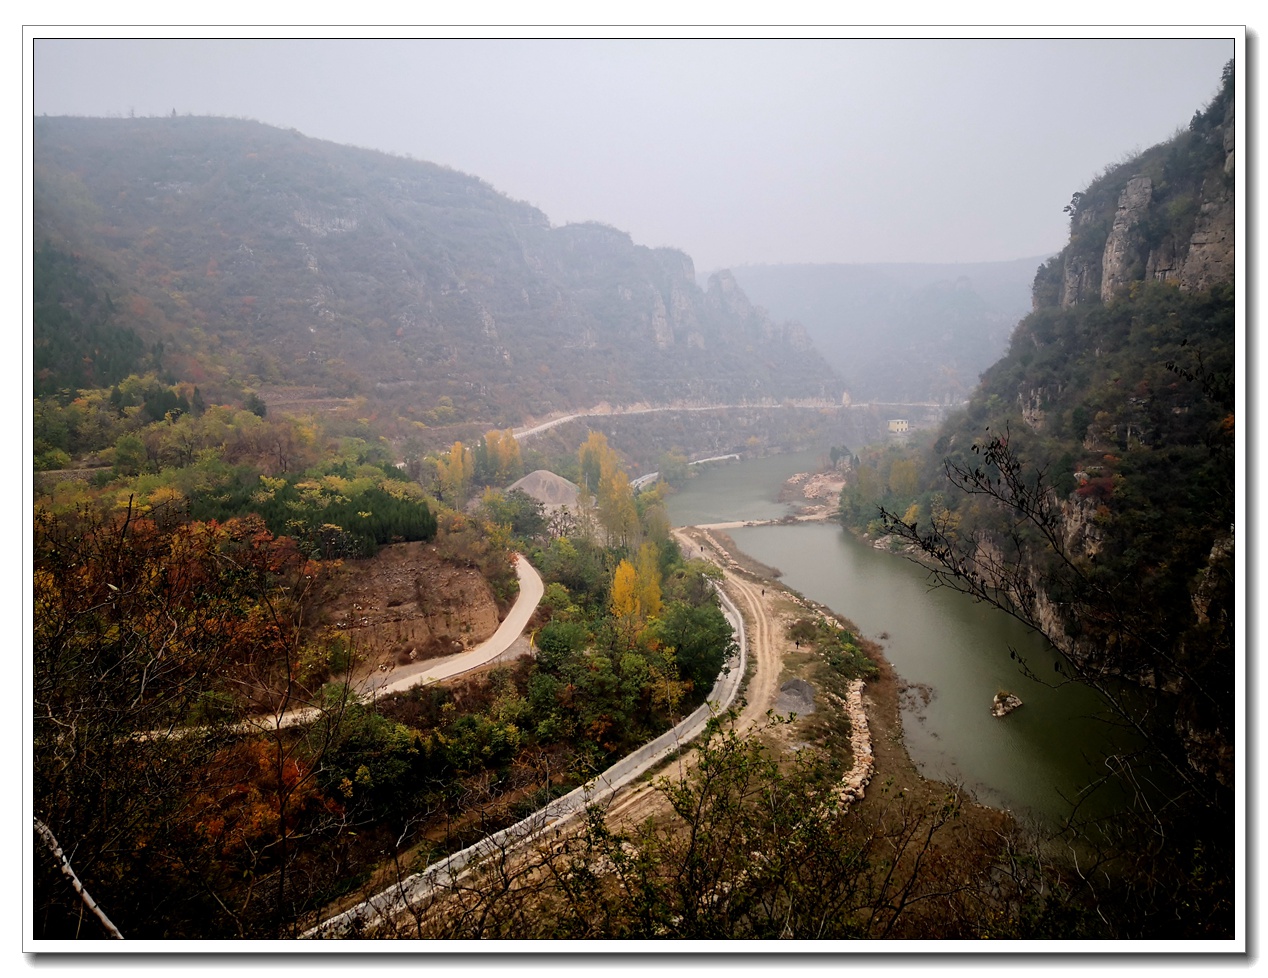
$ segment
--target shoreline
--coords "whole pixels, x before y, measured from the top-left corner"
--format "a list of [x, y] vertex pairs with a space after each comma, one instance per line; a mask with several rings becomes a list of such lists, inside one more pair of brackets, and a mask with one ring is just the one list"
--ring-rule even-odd
[[[1012, 812], [978, 802], [959, 785], [924, 776], [911, 757], [905, 744], [902, 713], [904, 698], [921, 691], [918, 684], [909, 683], [895, 670], [879, 641], [865, 638], [846, 614], [808, 598], [778, 580], [778, 569], [766, 567], [739, 548], [724, 530], [749, 526], [786, 525], [828, 519], [825, 513], [791, 518], [726, 522], [683, 527], [678, 530], [700, 546], [700, 536], [717, 557], [716, 564], [732, 574], [743, 575], [762, 589], [767, 614], [776, 619], [781, 616], [771, 610], [775, 603], [782, 600], [839, 623], [853, 631], [864, 651], [879, 670], [877, 678], [867, 681], [859, 692], [859, 705], [869, 733], [871, 770], [866, 774], [873, 787], [864, 798], [860, 790], [857, 804], [867, 807], [884, 805], [896, 798], [907, 798], [921, 805], [943, 804], [952, 794], [961, 796], [962, 814], [951, 830], [957, 845], [973, 845], [971, 838], [1002, 832], [1014, 822]], [[858, 769], [857, 755], [851, 773]], [[844, 704], [834, 704], [833, 708], [841, 710]]]
[[[706, 545], [712, 552], [709, 559], [732, 575], [745, 575], [753, 580], [760, 591], [760, 616], [777, 625], [784, 623], [784, 614], [773, 613], [772, 604], [781, 599], [829, 620], [840, 621], [840, 616], [775, 581], [778, 571], [759, 564], [741, 552], [732, 539], [713, 525], [706, 524], [679, 528], [674, 531], [676, 535], [699, 546], [703, 556]], [[845, 772], [837, 789], [839, 799], [844, 805], [861, 802], [874, 774], [874, 747], [868, 714], [864, 703], [863, 692], [867, 685], [863, 679], [850, 679], [843, 697], [827, 690], [821, 690], [823, 698], [845, 714], [850, 726], [849, 740], [851, 767]], [[785, 671], [783, 659], [789, 639], [776, 627], [773, 646], [762, 653], [772, 655], [777, 665], [774, 688], [777, 698], [784, 690], [778, 681]], [[777, 701], [769, 704], [771, 708], [779, 706]], [[733, 580], [724, 580], [724, 588]], [[759, 703], [759, 711], [768, 704]], [[738, 559], [732, 551], [741, 554]]]

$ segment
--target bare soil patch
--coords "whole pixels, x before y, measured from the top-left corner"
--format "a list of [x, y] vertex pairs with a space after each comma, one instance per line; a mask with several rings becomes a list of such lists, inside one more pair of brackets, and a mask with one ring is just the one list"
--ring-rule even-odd
[[412, 542], [384, 546], [374, 558], [345, 562], [327, 588], [316, 610], [316, 623], [330, 634], [345, 637], [360, 657], [353, 679], [459, 653], [493, 635], [501, 619], [492, 589], [479, 570], [447, 561], [432, 543]]

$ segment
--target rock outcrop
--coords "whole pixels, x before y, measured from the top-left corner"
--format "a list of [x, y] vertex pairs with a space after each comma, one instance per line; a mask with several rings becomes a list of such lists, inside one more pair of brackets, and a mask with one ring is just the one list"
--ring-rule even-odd
[[862, 700], [863, 680], [855, 679], [850, 682], [844, 706], [850, 723], [851, 733], [850, 737], [853, 766], [839, 786], [839, 799], [845, 804], [862, 799], [874, 770], [874, 761], [869, 727]]
[[1055, 305], [1064, 308], [1095, 300], [1107, 302], [1137, 281], [1173, 282], [1183, 289], [1194, 291], [1233, 280], [1235, 259], [1236, 200], [1233, 187], [1235, 170], [1235, 106], [1230, 79], [1207, 111], [1198, 113], [1188, 130], [1112, 168], [1071, 200], [1071, 240], [1059, 257], [1041, 268], [1035, 280], [1034, 308]]
[[1117, 290], [1138, 277], [1136, 265], [1143, 238], [1141, 227], [1148, 214], [1153, 188], [1150, 176], [1132, 176], [1120, 194], [1113, 222], [1102, 257], [1101, 300], [1107, 303]]

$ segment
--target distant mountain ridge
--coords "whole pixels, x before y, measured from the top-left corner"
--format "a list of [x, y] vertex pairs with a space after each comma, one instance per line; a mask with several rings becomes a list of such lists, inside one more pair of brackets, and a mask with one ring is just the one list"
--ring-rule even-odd
[[751, 304], [726, 272], [699, 288], [690, 256], [672, 249], [635, 246], [627, 233], [596, 223], [552, 227], [542, 211], [503, 196], [478, 179], [440, 166], [303, 137], [297, 132], [235, 119], [176, 117], [141, 119], [37, 118], [34, 125], [34, 224], [37, 266], [51, 268], [35, 322], [35, 342], [42, 365], [36, 391], [103, 383], [129, 365], [102, 356], [102, 336], [134, 333], [142, 343], [114, 344], [171, 377], [216, 388], [303, 387], [312, 397], [364, 395], [407, 422], [479, 421], [499, 425], [593, 403], [839, 398], [842, 384], [798, 326], [777, 323]]
[[953, 403], [966, 399], [981, 373], [1004, 352], [1013, 327], [1031, 309], [1031, 284], [1044, 256], [1004, 262], [945, 264], [913, 263], [748, 265], [732, 269], [738, 283], [752, 299], [775, 316], [798, 321], [828, 361], [844, 378], [849, 395], [856, 401], [907, 401]]

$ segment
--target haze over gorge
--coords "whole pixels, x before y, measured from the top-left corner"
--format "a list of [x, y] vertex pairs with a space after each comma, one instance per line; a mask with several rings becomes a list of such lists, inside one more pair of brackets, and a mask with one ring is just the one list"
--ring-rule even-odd
[[[597, 220], [562, 220], [451, 166], [309, 136], [286, 126], [206, 114], [37, 114], [31, 121], [31, 465], [30, 794], [24, 947], [77, 951], [123, 937], [130, 946], [285, 950], [293, 939], [792, 940], [808, 951], [904, 940], [1011, 940], [1024, 949], [1142, 948], [1163, 939], [1189, 950], [1245, 951], [1244, 545], [1238, 546], [1246, 417], [1236, 288], [1242, 218], [1237, 62], [1228, 60], [1208, 102], [1175, 105], [1172, 137], [1120, 156], [1062, 201], [1066, 238], [994, 261], [749, 261], [701, 275], [687, 251]], [[729, 195], [719, 215], [800, 220], [793, 174], [770, 166], [761, 193]], [[822, 215], [836, 237], [862, 236], [879, 193], [839, 176]], [[656, 186], [661, 154], [695, 145], [669, 114], [661, 139], [641, 125], [646, 164], [628, 187]], [[772, 151], [763, 102], [750, 99], [754, 131], [720, 140], [741, 163]], [[627, 86], [604, 103], [632, 127], [645, 108]], [[853, 133], [859, 158], [887, 143], [884, 117]], [[579, 158], [591, 151], [582, 118], [559, 96]], [[1012, 132], [1004, 112], [971, 136], [983, 148]], [[859, 225], [836, 220], [829, 205], [848, 188]], [[1006, 190], [985, 147], [979, 187]], [[734, 110], [725, 100], [695, 120], [702, 131]], [[835, 119], [785, 98], [784, 116]], [[955, 188], [950, 155], [930, 179]], [[641, 47], [612, 46], [612, 72]], [[673, 75], [680, 49], [654, 46]], [[385, 74], [403, 49], [382, 42]], [[577, 74], [598, 90], [615, 74]], [[454, 105], [483, 104], [459, 84]], [[552, 48], [566, 61], [590, 46]]]

